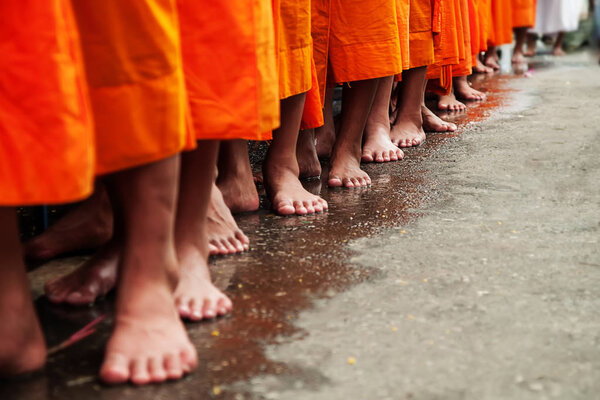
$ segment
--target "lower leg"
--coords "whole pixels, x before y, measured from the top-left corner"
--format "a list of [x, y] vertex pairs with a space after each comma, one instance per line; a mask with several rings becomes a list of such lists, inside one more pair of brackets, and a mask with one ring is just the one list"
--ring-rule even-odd
[[528, 32], [526, 36], [527, 48], [524, 55], [530, 57], [531, 57], [535, 56], [536, 52], [536, 45], [538, 36], [534, 33]]
[[527, 31], [528, 28], [524, 27], [520, 27], [518, 28], [514, 28], [515, 38], [515, 45], [512, 60], [513, 63], [525, 63], [524, 51], [524, 47], [526, 39]]
[[396, 120], [391, 130], [391, 136], [392, 142], [400, 147], [407, 147], [416, 146], [422, 143], [425, 139], [425, 133], [423, 129], [422, 110], [422, 105], [424, 102], [424, 92], [425, 88], [427, 67], [420, 67], [404, 71], [402, 75], [403, 79], [400, 85], [397, 107], [398, 112]]
[[2, 323], [0, 327], [0, 377], [14, 376], [34, 371], [43, 367], [46, 356], [46, 348], [44, 338], [34, 309], [19, 240], [16, 214], [14, 208], [0, 207], [0, 319]]
[[378, 81], [374, 79], [357, 81], [343, 88], [341, 126], [334, 145], [330, 162], [331, 166], [328, 181], [329, 186], [337, 187], [341, 186], [348, 187], [358, 187], [370, 185], [371, 181], [368, 175], [360, 169], [362, 137], [377, 88]]
[[281, 100], [281, 126], [273, 132], [273, 140], [268, 150], [266, 158], [263, 164], [263, 176], [265, 188], [273, 208], [278, 214], [287, 215], [295, 214], [302, 215], [325, 211], [328, 207], [326, 201], [306, 191], [299, 180], [299, 168], [296, 156], [297, 143], [306, 94], [304, 93]]
[[[426, 106], [424, 98], [423, 99], [421, 106], [422, 119], [423, 123], [423, 127], [424, 131], [441, 132], [451, 132], [456, 131], [457, 128], [455, 124], [448, 122], [443, 120], [435, 114]], [[425, 80], [424, 85], [425, 90], [427, 86], [427, 80]]]
[[109, 177], [108, 191], [115, 214], [115, 231], [113, 236], [123, 243], [119, 264], [119, 278], [117, 292], [114, 328], [106, 348], [105, 358], [100, 373], [101, 379], [108, 383], [120, 383], [128, 381], [138, 384], [142, 384], [180, 378], [183, 374], [192, 370], [197, 365], [197, 356], [178, 314], [173, 297], [173, 291], [177, 283], [179, 268], [174, 242], [174, 225], [179, 173], [179, 156], [174, 156], [167, 159], [116, 173]]
[[553, 46], [553, 55], [558, 56], [562, 56], [566, 55], [565, 51], [562, 48], [563, 41], [565, 34], [565, 32], [559, 32], [557, 35], [556, 39]]
[[493, 45], [489, 45], [487, 51], [485, 52], [483, 61], [485, 65], [493, 69], [494, 70], [498, 70], [500, 69], [500, 65], [498, 64], [498, 60], [499, 60], [496, 47]]
[[258, 209], [259, 205], [259, 199], [253, 177], [249, 159], [247, 142], [244, 140], [230, 140], [221, 142], [218, 160], [218, 173], [217, 184], [229, 209], [234, 213], [254, 211]]
[[[191, 320], [199, 320], [225, 314], [231, 310], [232, 304], [229, 298], [213, 285], [208, 267], [209, 245], [207, 226], [207, 212], [211, 203], [211, 189], [215, 182], [218, 141], [202, 141], [196, 150], [182, 155], [181, 174], [180, 186], [175, 227], [175, 243], [180, 269], [180, 277], [178, 285], [175, 291], [175, 302], [180, 315]], [[234, 242], [228, 245], [233, 246]]]
[[336, 138], [336, 132], [335, 123], [333, 117], [333, 100], [334, 88], [327, 88], [325, 96], [323, 114], [324, 112], [324, 126], [315, 129], [316, 142], [316, 146], [318, 157], [323, 158], [330, 158]]
[[465, 100], [470, 101], [480, 101], [485, 100], [486, 95], [484, 93], [474, 89], [471, 87], [466, 76], [453, 77], [453, 88], [456, 98]]
[[301, 131], [298, 137], [296, 153], [299, 169], [299, 178], [305, 178], [320, 177], [322, 171], [320, 162], [319, 161], [316, 146], [315, 129], [306, 129], [308, 130]]
[[396, 161], [403, 158], [404, 154], [400, 148], [393, 144], [390, 138], [390, 118], [389, 114], [391, 93], [394, 79], [393, 75], [388, 77], [378, 79], [378, 85], [374, 100], [366, 124], [364, 134], [364, 140], [362, 154], [362, 161], [367, 162], [383, 162]]
[[438, 100], [438, 110], [455, 112], [462, 111], [466, 110], [466, 105], [456, 99], [454, 92], [454, 87], [448, 95], [441, 95]]

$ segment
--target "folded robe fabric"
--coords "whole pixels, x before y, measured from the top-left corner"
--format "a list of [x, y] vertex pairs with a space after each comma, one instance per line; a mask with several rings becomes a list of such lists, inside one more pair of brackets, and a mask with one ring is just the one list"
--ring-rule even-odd
[[410, 0], [409, 21], [409, 68], [414, 68], [421, 67], [433, 64], [434, 60], [433, 27], [433, 13], [432, 0]]
[[523, 27], [533, 27], [535, 23], [536, 0], [511, 0], [512, 6], [512, 27], [516, 28]]
[[94, 153], [92, 123], [85, 93], [85, 79], [81, 62], [76, 28], [72, 16], [70, 3], [64, 0], [32, 0], [28, 1], [4, 1], [0, 3], [0, 206], [51, 204], [80, 200], [91, 193], [94, 173]]
[[265, 140], [271, 138], [271, 131], [279, 125], [279, 94], [277, 80], [273, 18], [270, 0], [234, 0], [222, 1], [199, 0], [177, 0], [178, 14], [185, 84], [195, 139], [232, 139]]
[[274, 19], [276, 30], [278, 53], [277, 61], [279, 78], [279, 94], [282, 99], [303, 93], [307, 93], [302, 121], [302, 129], [314, 128], [323, 125], [323, 114], [316, 69], [313, 54], [313, 45], [311, 33], [311, 0], [274, 0], [273, 5]]
[[394, 75], [400, 72], [402, 68], [395, 0], [312, 0], [312, 34], [314, 42], [314, 54], [321, 99], [327, 86], [361, 80], [377, 78]]
[[511, 6], [512, 8], [511, 0], [491, 0], [491, 26], [489, 44], [493, 46], [498, 46], [511, 43], [513, 38], [513, 34], [512, 27], [513, 29], [512, 13]]
[[472, 72], [472, 63], [471, 40], [468, 0], [456, 0], [460, 18], [458, 21], [459, 29], [458, 28], [459, 36], [459, 43], [462, 38], [462, 45], [459, 63], [457, 65], [453, 65], [452, 70], [452, 77], [469, 76]]

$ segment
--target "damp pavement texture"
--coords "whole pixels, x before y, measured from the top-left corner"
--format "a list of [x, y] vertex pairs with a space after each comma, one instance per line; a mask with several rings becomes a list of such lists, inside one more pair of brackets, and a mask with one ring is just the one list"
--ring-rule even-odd
[[86, 257], [75, 257], [52, 261], [30, 273], [33, 291], [50, 348], [57, 345], [98, 316], [109, 314], [92, 335], [50, 356], [44, 374], [24, 382], [0, 382], [0, 399], [325, 399], [600, 399], [600, 72], [596, 56], [580, 53], [560, 59], [537, 57], [526, 74], [529, 78], [510, 74], [476, 79], [474, 86], [488, 91], [489, 101], [471, 106], [467, 113], [447, 117], [460, 125], [458, 133], [430, 135], [425, 145], [407, 151], [405, 161], [383, 165], [364, 165], [374, 183], [369, 189], [325, 189], [318, 180], [306, 182], [309, 189], [323, 194], [331, 206], [328, 214], [288, 218], [275, 216], [266, 209], [239, 217], [240, 224], [252, 240], [252, 250], [242, 255], [212, 259], [213, 277], [236, 304], [232, 317], [186, 326], [199, 351], [199, 370], [179, 382], [136, 388], [132, 386], [105, 387], [95, 378], [110, 329], [112, 296], [92, 307], [76, 308], [51, 305], [40, 295], [43, 281], [77, 267]]

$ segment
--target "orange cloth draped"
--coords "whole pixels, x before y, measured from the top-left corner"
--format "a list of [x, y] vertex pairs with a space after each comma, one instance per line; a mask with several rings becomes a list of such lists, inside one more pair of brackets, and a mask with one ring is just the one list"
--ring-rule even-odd
[[495, 46], [512, 43], [513, 37], [513, 33], [512, 28], [513, 28], [511, 4], [511, 0], [491, 0], [491, 20], [492, 28], [490, 33], [489, 44]]
[[37, 0], [33, 1], [4, 1], [0, 3], [0, 206], [51, 204], [80, 200], [91, 193], [94, 173], [94, 152], [92, 128], [85, 92], [85, 80], [80, 57], [76, 31], [69, 2], [64, 0]]
[[409, 21], [409, 68], [413, 68], [425, 66], [433, 64], [434, 60], [433, 27], [433, 15], [432, 0], [410, 0]]
[[[410, 58], [409, 54], [410, 36], [410, 28], [409, 24], [410, 6], [411, 0], [397, 0], [396, 2], [397, 22], [399, 34], [399, 39], [401, 52], [402, 70], [406, 70], [410, 68]], [[401, 74], [396, 75], [399, 81], [401, 78]]]
[[104, 0], [100, 1], [72, 0], [80, 34], [96, 132], [97, 174], [105, 174], [157, 161], [194, 146], [195, 142], [192, 132], [186, 125], [186, 119], [189, 115], [182, 67], [176, 6], [174, 0], [154, 0], [138, 1]]
[[402, 68], [395, 0], [312, 0], [312, 34], [314, 42], [314, 55], [320, 90], [320, 97], [324, 99], [325, 87], [337, 84], [394, 75], [400, 72]]
[[484, 0], [468, 0], [469, 20], [471, 39], [471, 43], [472, 66], [476, 65], [477, 56], [482, 52], [487, 50], [487, 34], [485, 16], [485, 7]]
[[533, 27], [535, 24], [536, 0], [511, 0], [512, 8], [512, 27], [516, 28], [523, 27]]
[[184, 75], [193, 129], [196, 139], [202, 140], [213, 139], [230, 139], [265, 140], [271, 138], [271, 130], [277, 128], [279, 121], [279, 97], [276, 76], [274, 32], [270, 0], [245, 0], [209, 1], [177, 0]]
[[313, 54], [313, 46], [311, 32], [311, 6], [310, 1], [287, 0], [273, 0], [273, 9], [276, 31], [278, 54], [277, 62], [279, 75], [279, 92], [282, 99], [303, 93], [307, 93], [302, 121], [302, 129], [314, 128], [323, 125], [323, 117], [316, 70]]
[[471, 40], [468, 0], [456, 0], [460, 18], [457, 21], [457, 25], [461, 28], [458, 29], [459, 37], [459, 44], [462, 37], [462, 44], [459, 64], [452, 66], [452, 77], [467, 76], [472, 73], [472, 63]]

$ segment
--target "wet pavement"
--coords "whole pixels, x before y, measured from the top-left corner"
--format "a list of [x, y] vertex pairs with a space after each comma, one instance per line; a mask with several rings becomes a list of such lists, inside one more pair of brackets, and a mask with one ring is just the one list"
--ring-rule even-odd
[[466, 113], [443, 116], [461, 126], [457, 133], [428, 135], [425, 145], [407, 151], [403, 162], [364, 166], [374, 184], [366, 189], [327, 189], [320, 180], [306, 181], [306, 186], [329, 201], [330, 212], [306, 217], [279, 217], [265, 209], [238, 217], [239, 224], [251, 239], [251, 250], [245, 254], [212, 259], [213, 279], [232, 299], [236, 308], [230, 317], [186, 326], [199, 352], [200, 368], [182, 381], [140, 388], [129, 386], [105, 387], [95, 379], [110, 330], [111, 296], [93, 307], [79, 308], [52, 305], [40, 295], [44, 280], [75, 268], [85, 256], [52, 261], [29, 274], [50, 349], [57, 346], [85, 325], [106, 313], [107, 317], [92, 335], [51, 355], [44, 374], [26, 382], [0, 383], [0, 399], [306, 399], [405, 399], [596, 398], [600, 392], [600, 161], [600, 70], [584, 52], [559, 61], [548, 57], [540, 57], [523, 70], [529, 78], [512, 74], [476, 78], [473, 84], [488, 93], [487, 102], [471, 104]]

